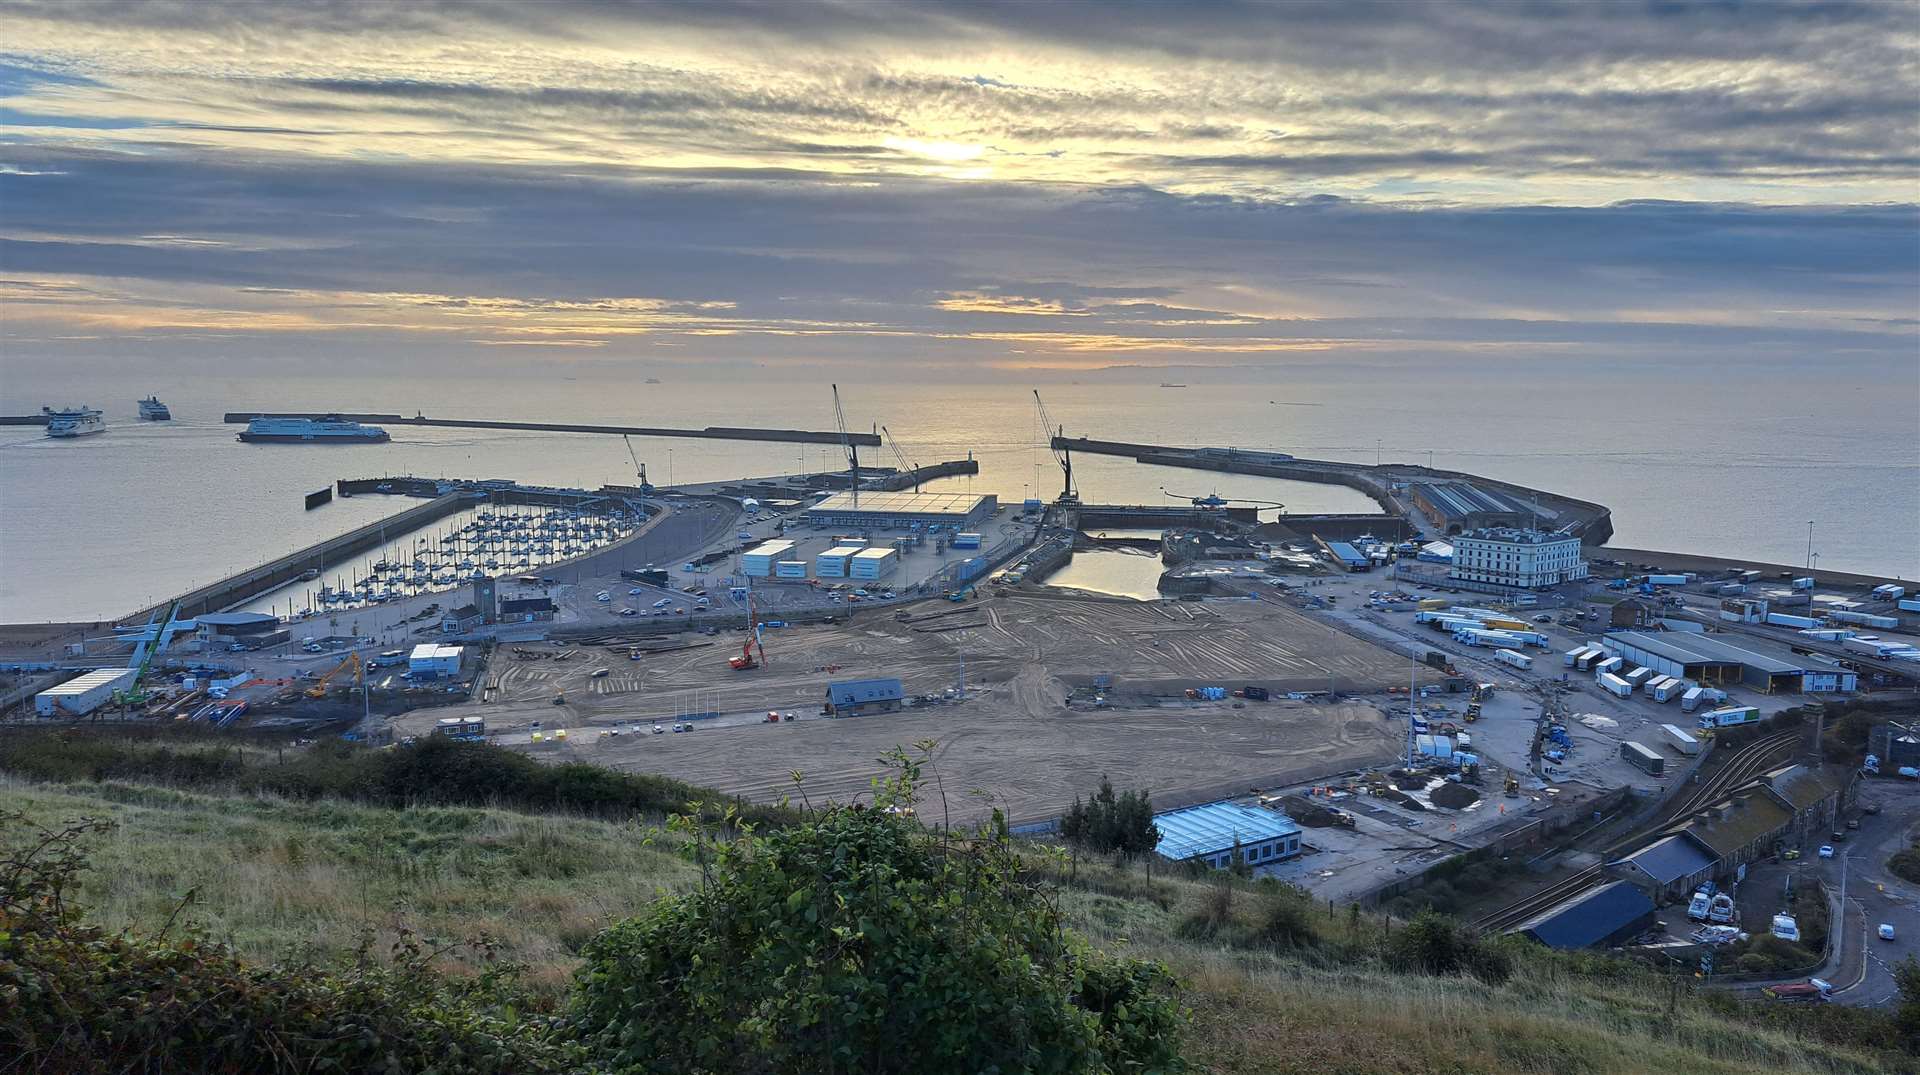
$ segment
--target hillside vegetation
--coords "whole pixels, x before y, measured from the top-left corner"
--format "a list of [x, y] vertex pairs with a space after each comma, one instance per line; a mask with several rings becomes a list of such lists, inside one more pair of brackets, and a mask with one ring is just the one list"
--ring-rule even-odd
[[[642, 806], [621, 819], [596, 780], [581, 804], [553, 795], [537, 810], [509, 783], [491, 807], [470, 774], [517, 772], [503, 750], [455, 744], [383, 752], [247, 753], [170, 740], [38, 741], [0, 738], [0, 767], [34, 772], [0, 781], [0, 810], [18, 812], [0, 839], [10, 850], [86, 816], [105, 823], [59, 840], [77, 859], [53, 919], [12, 873], [16, 904], [1, 907], [0, 984], [32, 984], [20, 937], [34, 935], [62, 968], [124, 999], [129, 980], [218, 981], [221, 1014], [197, 1033], [228, 1043], [223, 1063], [135, 1066], [130, 1070], [298, 1070], [299, 1041], [233, 1037], [234, 1027], [260, 1014], [307, 1027], [308, 1049], [336, 1057], [337, 1039], [428, 1042], [444, 1071], [691, 1070], [982, 1070], [1001, 1047], [1000, 1070], [1295, 1072], [1914, 1072], [1920, 1017], [1736, 1002], [1623, 960], [1549, 953], [1513, 940], [1477, 938], [1440, 915], [1405, 922], [1312, 903], [1296, 889], [1239, 879], [1171, 877], [1059, 858], [992, 832], [943, 838], [885, 811], [763, 812], [752, 822], [718, 804], [678, 823]], [[22, 1034], [19, 1004], [0, 1029], [0, 1072], [125, 1070], [52, 1062], [45, 1038], [10, 1068], [7, 1033]], [[860, 1041], [908, 1041], [899, 1022], [944, 1033], [944, 1054], [859, 1055]], [[917, 795], [917, 770], [903, 757], [901, 779], [880, 791], [896, 806]], [[381, 999], [387, 1023], [364, 1027], [352, 1015]], [[411, 772], [416, 802], [377, 776]], [[747, 1028], [723, 1042], [701, 1037], [719, 1024]], [[708, 968], [666, 980], [645, 966]], [[335, 780], [293, 780], [305, 767], [325, 767]], [[201, 750], [225, 751], [226, 764], [205, 765]]]

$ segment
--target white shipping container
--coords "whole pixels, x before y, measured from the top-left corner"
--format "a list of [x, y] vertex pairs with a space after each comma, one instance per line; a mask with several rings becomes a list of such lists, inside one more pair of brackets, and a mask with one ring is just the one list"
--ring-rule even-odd
[[789, 561], [776, 561], [775, 568], [775, 577], [784, 578], [799, 578], [803, 579], [807, 577], [807, 562], [803, 560], [799, 561]]
[[1906, 598], [1897, 601], [1897, 607], [1902, 611], [1920, 612], [1920, 598]]
[[1621, 676], [1631, 686], [1637, 688], [1650, 680], [1654, 674], [1651, 668], [1641, 667]]
[[1498, 649], [1494, 655], [1495, 659], [1519, 669], [1527, 670], [1532, 667], [1533, 657], [1508, 649]]
[[1683, 712], [1692, 713], [1703, 703], [1703, 689], [1697, 686], [1687, 690], [1682, 697], [1681, 708]]
[[1819, 621], [1811, 617], [1771, 612], [1766, 615], [1765, 622], [1772, 625], [1785, 626], [1799, 628], [1812, 628], [1820, 626]]
[[1612, 656], [1600, 661], [1592, 667], [1596, 675], [1600, 675], [1616, 673], [1625, 663], [1624, 659], [1618, 656]]
[[1840, 640], [1840, 645], [1847, 650], [1876, 657], [1885, 657], [1907, 648], [1904, 644], [1892, 643], [1874, 639], [1855, 637]]
[[1563, 655], [1563, 667], [1573, 667], [1581, 654], [1587, 651], [1583, 647], [1580, 647], [1567, 651]]
[[1885, 629], [1894, 629], [1900, 625], [1900, 621], [1895, 617], [1845, 611], [1837, 611], [1829, 614], [1831, 619], [1840, 622]]
[[1654, 698], [1656, 702], [1665, 703], [1682, 694], [1687, 689], [1684, 681], [1669, 677], [1656, 684], [1654, 691]]
[[898, 565], [898, 551], [891, 548], [870, 548], [855, 554], [849, 561], [849, 577], [856, 579], [876, 579], [883, 578], [890, 574]]
[[1630, 697], [1634, 688], [1621, 677], [1608, 673], [1602, 673], [1598, 678], [1599, 685], [1604, 689], [1620, 697]]

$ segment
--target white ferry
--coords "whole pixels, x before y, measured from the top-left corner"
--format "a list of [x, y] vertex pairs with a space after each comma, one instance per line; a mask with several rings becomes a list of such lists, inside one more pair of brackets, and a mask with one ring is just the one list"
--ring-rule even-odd
[[75, 438], [104, 432], [106, 428], [101, 411], [83, 405], [77, 408], [54, 409], [42, 407], [43, 414], [48, 418], [47, 436], [58, 438]]
[[170, 409], [155, 396], [150, 396], [138, 401], [138, 410], [139, 418], [143, 420], [160, 421], [167, 421], [171, 419]]
[[304, 418], [255, 418], [237, 437], [240, 441], [254, 443], [361, 444], [386, 442], [391, 438], [384, 429], [346, 420], [337, 415], [328, 415], [318, 419]]

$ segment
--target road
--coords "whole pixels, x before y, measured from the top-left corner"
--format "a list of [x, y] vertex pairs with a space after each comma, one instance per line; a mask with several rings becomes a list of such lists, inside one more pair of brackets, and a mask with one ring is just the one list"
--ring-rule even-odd
[[[1886, 857], [1907, 846], [1920, 828], [1920, 798], [1911, 782], [1871, 779], [1860, 788], [1860, 805], [1877, 804], [1881, 813], [1861, 817], [1861, 827], [1836, 847], [1837, 857], [1820, 863], [1826, 883], [1837, 887], [1845, 870], [1847, 903], [1864, 914], [1864, 926], [1853, 925], [1853, 915], [1848, 913], [1849, 929], [1864, 931], [1865, 969], [1859, 983], [1836, 983], [1836, 999], [1843, 1003], [1878, 1007], [1896, 1002], [1898, 993], [1891, 971], [1904, 957], [1920, 955], [1920, 887], [1902, 881], [1885, 870]], [[1895, 926], [1895, 941], [1880, 940], [1875, 934], [1880, 923]], [[1850, 944], [1859, 942], [1857, 934], [1848, 938]]]

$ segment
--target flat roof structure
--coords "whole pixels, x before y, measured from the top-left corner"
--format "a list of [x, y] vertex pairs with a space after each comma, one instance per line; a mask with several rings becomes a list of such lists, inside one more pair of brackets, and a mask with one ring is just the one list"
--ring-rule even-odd
[[1683, 832], [1666, 837], [1622, 859], [1620, 863], [1633, 866], [1655, 883], [1663, 886], [1683, 880], [1712, 867], [1717, 859], [1705, 847], [1689, 834]]
[[1800, 679], [1808, 670], [1805, 666], [1697, 633], [1687, 632], [1654, 633], [1635, 631], [1607, 633], [1604, 641], [1626, 658], [1662, 674], [1711, 682], [1723, 682], [1733, 677], [1769, 692], [1779, 688], [1800, 689]]
[[1243, 846], [1300, 834], [1302, 828], [1284, 813], [1230, 802], [1217, 802], [1156, 814], [1153, 821], [1162, 833], [1156, 851], [1168, 859], [1178, 861], [1230, 851], [1237, 843]]
[[74, 679], [39, 692], [39, 696], [64, 697], [80, 695], [104, 685], [116, 685], [121, 682], [130, 679], [136, 670], [131, 668], [109, 668], [87, 672]]
[[1552, 948], [1567, 950], [1598, 946], [1626, 940], [1652, 925], [1655, 918], [1655, 905], [1648, 895], [1628, 881], [1616, 881], [1548, 911], [1523, 924], [1516, 931]]
[[1522, 524], [1535, 516], [1552, 516], [1552, 512], [1538, 511], [1503, 493], [1463, 481], [1413, 483], [1408, 492], [1415, 503], [1450, 533], [1481, 526]]
[[914, 523], [959, 526], [968, 525], [990, 516], [997, 506], [997, 497], [973, 493], [863, 492], [856, 499], [852, 493], [835, 493], [809, 508], [805, 513], [808, 521], [819, 524], [885, 528], [904, 527]]

